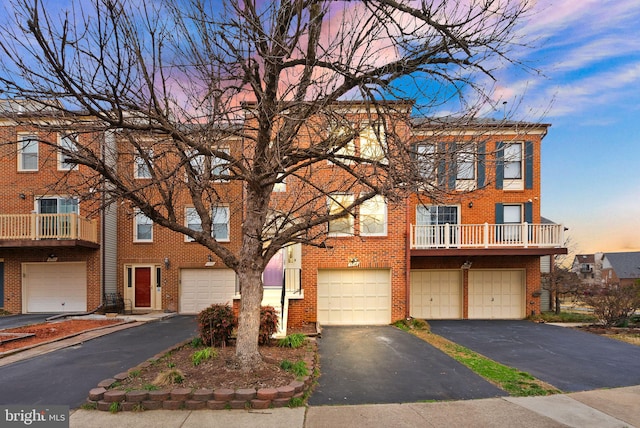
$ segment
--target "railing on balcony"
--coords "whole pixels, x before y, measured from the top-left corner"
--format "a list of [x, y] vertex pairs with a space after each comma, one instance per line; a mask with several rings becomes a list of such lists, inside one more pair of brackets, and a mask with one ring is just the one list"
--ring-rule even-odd
[[491, 248], [518, 247], [522, 248], [537, 247], [555, 248], [564, 246], [564, 226], [557, 224], [529, 224], [525, 222], [521, 224], [469, 224], [411, 225], [411, 233], [410, 240], [412, 249], [480, 248]]
[[77, 214], [73, 213], [57, 214], [42, 214], [32, 213], [30, 214], [0, 214], [0, 240], [44, 240], [48, 239], [67, 240], [82, 240], [95, 243], [98, 243], [97, 229], [97, 221], [81, 217]]

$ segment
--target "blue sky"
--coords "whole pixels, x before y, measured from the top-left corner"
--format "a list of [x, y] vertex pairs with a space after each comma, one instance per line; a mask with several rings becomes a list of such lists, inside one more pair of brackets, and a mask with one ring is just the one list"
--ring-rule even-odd
[[551, 123], [549, 133], [543, 142], [541, 215], [569, 227], [571, 253], [580, 253], [640, 250], [640, 5], [637, 0], [533, 0], [535, 5], [529, 20], [520, 27], [520, 34], [529, 47], [515, 50], [514, 55], [540, 73], [525, 73], [513, 66], [496, 71], [496, 102], [499, 107], [504, 99], [514, 119]]
[[637, 0], [594, 1], [586, 0], [537, 1], [534, 14], [521, 31], [535, 48], [521, 51], [521, 59], [541, 71], [541, 75], [517, 73], [505, 69], [501, 74], [497, 85], [504, 99], [517, 104], [516, 99], [521, 97], [515, 118], [538, 119], [551, 124], [547, 137], [543, 141], [541, 214], [569, 228], [570, 252], [580, 253], [640, 250], [640, 5]]

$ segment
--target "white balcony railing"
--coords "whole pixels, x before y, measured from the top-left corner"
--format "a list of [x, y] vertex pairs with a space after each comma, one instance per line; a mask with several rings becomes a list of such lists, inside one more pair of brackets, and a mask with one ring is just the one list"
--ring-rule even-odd
[[98, 241], [96, 220], [92, 220], [81, 217], [74, 213], [60, 214], [42, 214], [33, 213], [29, 214], [0, 214], [0, 240], [42, 240], [46, 239], [69, 240], [82, 240], [97, 243]]
[[555, 248], [564, 246], [564, 226], [557, 224], [529, 224], [525, 222], [521, 224], [471, 224], [411, 225], [411, 232], [410, 241], [411, 249], [479, 248], [491, 248], [518, 247], [522, 248], [537, 247]]

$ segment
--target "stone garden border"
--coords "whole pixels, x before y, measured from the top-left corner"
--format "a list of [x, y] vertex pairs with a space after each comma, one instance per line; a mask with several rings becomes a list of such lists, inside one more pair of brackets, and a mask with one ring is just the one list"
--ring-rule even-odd
[[[158, 359], [170, 351], [190, 343], [191, 339], [180, 344], [160, 353], [126, 372], [120, 373], [111, 378], [103, 380], [94, 388], [90, 390], [85, 404], [102, 411], [136, 411], [164, 409], [169, 410], [178, 410], [182, 409], [191, 410], [208, 409], [212, 410], [235, 409], [264, 409], [288, 406], [291, 400], [296, 398], [303, 399], [311, 389], [315, 380], [314, 376], [316, 372], [317, 351], [312, 360], [304, 359], [312, 375], [291, 382], [289, 385], [275, 388], [243, 389], [202, 389], [194, 390], [187, 388], [175, 388], [150, 391], [142, 390], [126, 391], [114, 389], [109, 389], [114, 383], [124, 380], [134, 371], [144, 368], [151, 364], [151, 360]], [[306, 338], [315, 342], [315, 338]]]

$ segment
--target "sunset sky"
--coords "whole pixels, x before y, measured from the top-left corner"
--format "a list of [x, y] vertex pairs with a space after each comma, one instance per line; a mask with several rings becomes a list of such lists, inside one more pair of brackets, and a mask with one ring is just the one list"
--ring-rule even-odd
[[552, 124], [543, 142], [541, 215], [569, 227], [570, 251], [574, 253], [606, 252], [640, 250], [640, 5], [637, 0], [543, 0], [537, 2], [535, 13], [522, 31], [534, 46], [523, 59], [542, 72], [540, 76], [518, 74], [505, 70], [498, 82], [505, 94], [522, 96], [516, 116], [527, 119], [542, 117], [542, 121]]
[[[533, 0], [535, 4], [533, 12], [519, 27], [519, 34], [528, 47], [516, 48], [513, 54], [531, 69], [528, 73], [517, 67], [508, 67], [496, 70], [496, 92], [495, 105], [502, 106], [506, 100], [505, 110], [512, 119], [550, 123], [549, 133], [543, 142], [541, 215], [568, 227], [570, 253], [606, 252], [640, 250], [640, 4], [637, 0]], [[11, 3], [2, 0], [0, 18], [7, 17], [5, 9]], [[49, 4], [69, 4], [68, 0], [55, 0]]]

